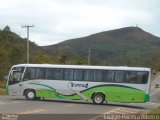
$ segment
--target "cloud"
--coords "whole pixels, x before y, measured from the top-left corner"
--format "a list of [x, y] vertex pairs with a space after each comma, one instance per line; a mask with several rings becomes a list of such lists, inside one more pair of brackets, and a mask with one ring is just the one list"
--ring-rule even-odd
[[5, 25], [10, 25], [12, 30], [23, 37], [26, 37], [26, 30], [21, 28], [21, 25], [29, 24], [33, 24], [36, 26], [33, 28], [31, 28], [30, 35], [30, 39], [40, 45], [45, 45], [54, 44], [68, 39], [86, 36], [98, 32], [105, 31], [118, 28], [129, 26], [135, 26], [136, 24], [145, 30], [154, 34], [160, 36], [159, 30], [157, 28], [158, 23], [159, 25], [159, 21], [160, 15], [159, 14], [160, 10], [158, 5], [160, 4], [160, 0], [155, 0], [151, 2], [148, 0], [118, 0], [120, 1], [114, 0], [55, 0], [26, 0], [28, 1], [20, 0], [11, 0], [13, 1], [5, 0], [0, 0], [1, 4], [0, 5], [0, 17], [1, 15], [0, 24], [1, 27]]

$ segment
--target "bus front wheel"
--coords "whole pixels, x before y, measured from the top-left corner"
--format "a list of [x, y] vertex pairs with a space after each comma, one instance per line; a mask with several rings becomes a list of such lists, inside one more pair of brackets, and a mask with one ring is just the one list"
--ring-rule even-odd
[[27, 100], [35, 100], [36, 98], [36, 94], [34, 90], [28, 90], [25, 92], [25, 96]]
[[95, 104], [103, 104], [105, 99], [104, 95], [101, 93], [95, 93], [92, 97], [92, 102]]

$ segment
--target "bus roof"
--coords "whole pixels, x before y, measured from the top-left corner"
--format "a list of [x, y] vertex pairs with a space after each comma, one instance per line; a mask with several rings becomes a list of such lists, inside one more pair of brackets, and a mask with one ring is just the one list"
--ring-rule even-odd
[[15, 67], [37, 67], [52, 68], [71, 68], [75, 69], [73, 68], [78, 69], [76, 68], [85, 69], [102, 69], [117, 70], [131, 70], [135, 71], [133, 70], [138, 71], [148, 71], [152, 70], [150, 68], [142, 67], [134, 67], [120, 66], [97, 66], [83, 65], [67, 65], [53, 64], [19, 64], [17, 65], [12, 66]]

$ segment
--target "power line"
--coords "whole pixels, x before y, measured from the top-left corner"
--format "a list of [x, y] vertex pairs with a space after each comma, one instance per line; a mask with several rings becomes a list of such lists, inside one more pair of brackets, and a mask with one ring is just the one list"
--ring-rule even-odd
[[21, 26], [22, 28], [26, 28], [27, 30], [27, 65], [29, 62], [30, 57], [29, 54], [29, 33], [30, 27], [34, 27], [34, 25], [24, 25], [26, 26]]

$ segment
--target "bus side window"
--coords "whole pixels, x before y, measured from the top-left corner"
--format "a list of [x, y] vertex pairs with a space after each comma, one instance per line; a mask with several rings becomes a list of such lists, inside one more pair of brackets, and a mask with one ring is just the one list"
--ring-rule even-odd
[[77, 81], [83, 81], [83, 70], [77, 69], [75, 69], [74, 72], [74, 80]]
[[23, 80], [30, 80], [35, 79], [36, 75], [35, 77], [35, 68], [27, 68], [25, 73], [24, 76]]
[[45, 79], [45, 68], [36, 68], [36, 79]]
[[94, 70], [84, 70], [84, 81], [94, 81]]
[[124, 82], [124, 73], [126, 72], [122, 71], [116, 71], [115, 76], [115, 82], [121, 83]]
[[95, 70], [95, 81], [98, 82], [103, 82], [103, 78], [104, 80], [103, 75], [103, 70]]
[[71, 69], [64, 69], [63, 75], [63, 79], [66, 80], [73, 80], [73, 70]]
[[62, 78], [62, 69], [52, 68], [47, 68], [46, 71], [45, 79], [50, 80], [61, 80]]
[[133, 71], [126, 71], [126, 72], [125, 76], [126, 74], [125, 83], [136, 83], [137, 76], [137, 72]]
[[58, 68], [54, 69], [53, 69], [52, 73], [53, 71], [52, 75], [53, 73], [53, 79], [56, 80], [62, 80], [62, 69], [56, 69]]
[[114, 74], [115, 72], [110, 70], [108, 71], [106, 71], [106, 77], [105, 80], [106, 78], [106, 82], [114, 82]]
[[52, 69], [51, 68], [47, 68], [46, 71], [45, 79], [50, 80], [52, 80], [53, 79], [52, 74]]

